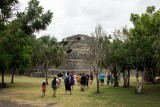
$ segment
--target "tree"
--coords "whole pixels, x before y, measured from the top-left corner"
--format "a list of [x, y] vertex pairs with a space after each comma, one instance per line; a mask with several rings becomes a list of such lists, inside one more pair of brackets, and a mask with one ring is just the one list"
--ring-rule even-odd
[[86, 57], [86, 60], [88, 60], [90, 65], [93, 67], [94, 72], [96, 75], [97, 91], [97, 93], [100, 93], [99, 86], [99, 74], [101, 73], [103, 65], [102, 62], [105, 55], [103, 49], [103, 44], [104, 38], [106, 35], [106, 33], [105, 33], [100, 25], [99, 25], [95, 28], [95, 32], [91, 34], [91, 37], [88, 43], [89, 49], [87, 53], [89, 55], [84, 56]]
[[18, 19], [22, 21], [22, 24], [20, 26], [23, 31], [25, 31], [26, 34], [28, 34], [36, 32], [41, 30], [45, 30], [47, 27], [51, 22], [53, 16], [53, 12], [52, 12], [49, 10], [45, 12], [44, 13], [44, 9], [43, 7], [39, 5], [39, 1], [37, 0], [30, 0], [30, 2], [28, 2], [28, 6], [24, 12], [17, 12], [17, 15]]
[[[35, 37], [31, 35], [32, 36], [26, 35], [22, 32], [17, 32], [17, 33], [13, 38], [11, 35], [10, 39], [8, 36], [8, 38], [7, 44], [8, 42], [10, 43], [5, 45], [7, 46], [4, 46], [9, 49], [8, 52], [11, 55], [12, 59], [9, 67], [10, 67], [11, 70], [12, 68], [12, 74], [11, 83], [14, 83], [14, 75], [16, 70], [17, 70], [19, 74], [23, 74], [25, 70], [29, 67], [30, 67], [31, 63], [31, 56], [32, 48], [34, 43]], [[13, 48], [10, 48], [11, 47]]]
[[46, 84], [48, 84], [48, 69], [51, 67], [56, 67], [60, 66], [63, 60], [63, 51], [62, 49], [57, 42], [56, 38], [48, 36], [42, 36], [42, 37], [37, 39], [36, 42], [36, 43], [33, 49], [32, 59], [34, 67], [35, 66], [39, 65], [43, 66], [44, 70], [45, 70]]
[[5, 51], [4, 44], [5, 44], [4, 41], [6, 41], [6, 38], [4, 38], [5, 32], [7, 32], [6, 29], [6, 25], [13, 16], [13, 13], [16, 8], [17, 3], [18, 5], [18, 0], [1, 0], [0, 3], [0, 69], [2, 72], [2, 85], [4, 88], [4, 76], [5, 70], [7, 70], [9, 66], [11, 60], [11, 56], [8, 53], [6, 49]]
[[6, 21], [7, 23], [9, 19], [13, 17], [13, 12], [16, 8], [16, 5], [19, 3], [18, 0], [1, 0], [0, 3], [0, 24], [2, 24], [2, 25], [6, 23]]
[[[30, 0], [30, 2], [28, 2], [28, 6], [24, 12], [18, 12], [17, 15], [17, 20], [20, 20], [21, 22], [20, 28], [23, 32], [24, 34], [29, 36], [28, 40], [29, 40], [31, 40], [32, 38], [32, 43], [28, 42], [30, 45], [30, 47], [27, 46], [27, 48], [32, 50], [32, 45], [34, 41], [33, 40], [32, 37], [33, 33], [41, 30], [45, 30], [50, 23], [51, 23], [51, 18], [52, 20], [53, 13], [49, 10], [45, 12], [44, 13], [44, 9], [43, 7], [39, 5], [39, 1], [37, 0]], [[27, 54], [27, 52], [25, 56], [24, 54], [24, 59], [29, 58], [29, 57]], [[26, 63], [28, 66], [30, 63], [31, 58], [29, 61], [28, 59], [28, 64]], [[24, 69], [25, 66], [19, 66], [19, 67]], [[25, 51], [28, 52], [29, 51], [30, 53], [29, 49], [28, 51]], [[26, 41], [27, 43], [27, 40]]]
[[[9, 54], [2, 49], [4, 48], [0, 46], [0, 70], [2, 73], [2, 87], [5, 87], [4, 76], [5, 71], [7, 70], [10, 63], [11, 58]], [[0, 87], [1, 87], [1, 86], [0, 85]]]
[[[158, 40], [157, 36], [159, 32], [159, 25], [157, 25], [157, 22], [160, 22], [158, 17], [157, 14], [160, 14], [160, 12], [159, 11], [155, 12], [154, 13], [155, 9], [154, 5], [149, 7], [147, 7], [146, 13], [142, 14], [141, 16], [136, 14], [132, 14], [131, 17], [131, 21], [133, 22], [134, 26], [134, 27], [131, 32], [133, 37], [132, 38], [132, 42], [136, 43], [137, 47], [137, 50], [135, 50], [140, 57], [140, 67], [141, 65], [143, 69], [144, 79], [144, 80], [149, 82], [150, 81], [154, 82], [155, 81], [155, 77], [153, 79], [153, 76], [155, 76], [155, 68], [156, 68], [155, 66], [157, 62], [154, 58], [156, 54], [154, 52], [156, 51], [153, 48], [154, 43]], [[133, 21], [133, 16], [139, 16], [134, 20]]]
[[[3, 51], [8, 54], [9, 54], [11, 61], [10, 65], [8, 65], [9, 67], [13, 69], [11, 83], [13, 83], [14, 73], [17, 70], [22, 72], [22, 68], [24, 71], [31, 63], [31, 54], [32, 46], [34, 39], [33, 33], [41, 30], [45, 30], [47, 26], [51, 23], [51, 21], [53, 14], [50, 10], [46, 12], [43, 11], [43, 7], [41, 6], [39, 6], [39, 1], [35, 0], [30, 0], [30, 3], [29, 1], [28, 6], [24, 12], [19, 12], [15, 13], [14, 10], [17, 9], [16, 5], [18, 4], [18, 0], [6, 1], [8, 0], [1, 0], [0, 3], [0, 12], [1, 10], [0, 17], [0, 39], [1, 43], [3, 42]], [[14, 16], [13, 16], [13, 12], [16, 15]]]
[[[134, 47], [134, 58], [135, 63], [134, 65], [137, 71], [139, 70], [143, 72], [143, 82], [155, 82], [155, 77], [157, 72], [158, 72], [157, 68], [159, 64], [159, 43], [159, 37], [160, 31], [159, 26], [160, 20], [159, 16], [160, 14], [160, 10], [156, 11], [154, 6], [150, 6], [148, 7], [147, 8], [146, 13], [140, 14], [142, 15], [135, 14], [131, 14], [131, 18], [130, 19], [133, 23], [134, 24], [134, 28], [132, 28], [131, 33], [132, 37], [131, 38], [131, 43]], [[141, 89], [138, 91], [136, 92], [141, 92], [142, 87], [140, 86]], [[136, 83], [142, 83], [140, 82], [136, 81], [138, 82]]]

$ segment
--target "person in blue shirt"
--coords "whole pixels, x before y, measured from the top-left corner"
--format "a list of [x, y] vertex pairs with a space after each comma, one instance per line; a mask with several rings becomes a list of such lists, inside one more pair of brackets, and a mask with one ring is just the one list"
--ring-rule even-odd
[[102, 74], [101, 72], [100, 77], [101, 87], [104, 83], [104, 80], [105, 76], [103, 72]]

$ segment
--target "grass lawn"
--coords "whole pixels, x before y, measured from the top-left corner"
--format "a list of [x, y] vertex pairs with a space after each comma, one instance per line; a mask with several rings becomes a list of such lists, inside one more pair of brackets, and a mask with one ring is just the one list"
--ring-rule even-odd
[[[2, 89], [0, 89], [0, 100], [10, 100], [15, 101], [21, 103], [25, 103], [33, 105], [39, 107], [43, 107], [47, 105], [48, 104], [48, 107], [156, 107], [160, 107], [160, 84], [153, 85], [149, 84], [143, 85], [143, 89], [144, 94], [139, 95], [134, 93], [135, 86], [136, 84], [134, 76], [131, 80], [131, 88], [122, 88], [122, 80], [120, 85], [121, 86], [116, 88], [112, 86], [106, 86], [106, 81], [104, 86], [100, 86], [100, 92], [98, 95], [96, 92], [96, 87], [95, 80], [93, 85], [90, 85], [88, 89], [87, 89], [83, 92], [80, 91], [80, 87], [76, 84], [76, 85], [73, 90], [72, 95], [69, 94], [69, 92], [66, 96], [65, 93], [64, 85], [57, 90], [57, 95], [56, 97], [52, 97], [52, 89], [50, 84], [47, 87], [46, 96], [41, 98], [41, 86], [42, 80], [45, 78], [37, 78], [21, 76], [16, 76], [13, 84], [10, 83], [11, 77], [6, 75], [5, 80], [6, 84], [7, 83], [8, 88]], [[49, 78], [49, 83], [52, 83], [51, 82], [51, 78]], [[50, 103], [52, 105], [50, 106], [49, 105]]]

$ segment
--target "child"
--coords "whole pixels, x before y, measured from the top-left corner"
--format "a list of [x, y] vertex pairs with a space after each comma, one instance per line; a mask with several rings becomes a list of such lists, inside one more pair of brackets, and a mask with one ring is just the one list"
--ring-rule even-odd
[[42, 96], [41, 97], [45, 96], [46, 86], [45, 80], [43, 80], [42, 87]]

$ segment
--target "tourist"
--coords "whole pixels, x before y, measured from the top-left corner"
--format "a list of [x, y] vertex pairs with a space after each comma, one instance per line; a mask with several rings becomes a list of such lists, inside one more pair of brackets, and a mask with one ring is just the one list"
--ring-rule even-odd
[[42, 85], [42, 96], [41, 97], [45, 96], [46, 87], [46, 83], [45, 80], [43, 80]]
[[91, 71], [90, 78], [90, 84], [94, 83], [93, 82], [93, 79], [94, 77], [92, 72]]
[[104, 82], [104, 80], [105, 76], [103, 72], [102, 74], [101, 72], [100, 77], [101, 86], [103, 86]]
[[62, 83], [63, 73], [60, 71], [58, 74], [58, 81], [59, 79], [58, 87], [62, 86], [61, 81]]
[[71, 78], [69, 74], [69, 72], [65, 75], [64, 79], [65, 89], [66, 94], [68, 90], [69, 92], [70, 90], [70, 94], [72, 94], [71, 91]]
[[80, 78], [81, 78], [80, 74], [77, 74], [76, 79], [79, 86], [80, 84]]
[[81, 86], [81, 91], [85, 91], [84, 90], [86, 83], [86, 76], [84, 74], [83, 72], [80, 80]]
[[89, 81], [89, 74], [87, 72], [85, 76], [86, 76], [86, 86], [88, 89]]
[[75, 72], [73, 76], [74, 78], [74, 84], [75, 86], [77, 79], [76, 81], [77, 77], [77, 76]]
[[73, 87], [75, 83], [75, 82], [73, 74], [70, 75], [71, 79], [71, 85], [73, 91]]
[[56, 95], [56, 92], [58, 84], [58, 80], [56, 75], [55, 75], [53, 80], [52, 78], [52, 85], [53, 93], [53, 97], [57, 96]]

